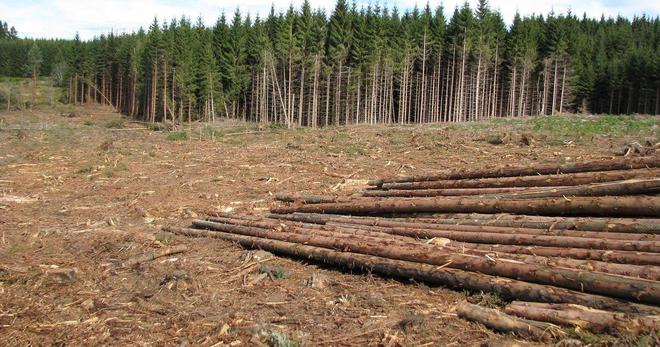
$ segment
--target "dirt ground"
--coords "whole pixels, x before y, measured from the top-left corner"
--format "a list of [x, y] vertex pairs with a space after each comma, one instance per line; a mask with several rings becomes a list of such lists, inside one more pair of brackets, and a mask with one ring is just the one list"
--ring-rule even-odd
[[[305, 129], [290, 130], [228, 122], [182, 128], [188, 134], [149, 130], [144, 124], [120, 120], [119, 115], [104, 107], [77, 108], [72, 118], [53, 112], [2, 112], [0, 116], [0, 345], [102, 345], [303, 346], [326, 345], [445, 346], [476, 345], [498, 339], [514, 339], [457, 318], [454, 305], [472, 295], [471, 300], [494, 301], [498, 298], [359, 273], [352, 274], [318, 264], [247, 251], [234, 244], [217, 240], [187, 238], [160, 232], [161, 225], [187, 226], [192, 219], [213, 210], [266, 214], [277, 191], [303, 191], [326, 194], [347, 194], [351, 181], [401, 174], [417, 174], [455, 166], [476, 167], [486, 164], [521, 163], [611, 157], [619, 147], [637, 136], [584, 135], [578, 140], [556, 139], [539, 131], [526, 135], [516, 124], [504, 122], [430, 126], [384, 127], [357, 126], [319, 130]], [[120, 265], [128, 259], [166, 246], [187, 245], [188, 251], [128, 268]], [[504, 144], [494, 145], [483, 140], [493, 135], [503, 134]], [[643, 129], [643, 135], [657, 135], [657, 118], [652, 129]]]

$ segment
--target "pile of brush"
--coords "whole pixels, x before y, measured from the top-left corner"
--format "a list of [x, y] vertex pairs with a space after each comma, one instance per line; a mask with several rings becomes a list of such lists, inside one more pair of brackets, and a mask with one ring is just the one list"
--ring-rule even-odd
[[660, 199], [660, 156], [643, 158], [607, 160], [558, 165], [512, 166], [474, 170], [452, 170], [429, 176], [377, 180], [357, 197], [318, 196], [298, 194], [278, 194], [278, 199], [288, 203], [273, 209], [269, 216], [216, 215], [203, 220], [194, 220], [191, 228], [166, 227], [169, 231], [190, 236], [218, 238], [280, 254], [391, 276], [479, 292], [493, 292], [513, 302], [502, 312], [465, 303], [458, 307], [458, 316], [482, 322], [495, 329], [513, 331], [530, 338], [548, 340], [563, 334], [556, 324], [615, 334], [640, 334], [655, 331], [660, 321]]

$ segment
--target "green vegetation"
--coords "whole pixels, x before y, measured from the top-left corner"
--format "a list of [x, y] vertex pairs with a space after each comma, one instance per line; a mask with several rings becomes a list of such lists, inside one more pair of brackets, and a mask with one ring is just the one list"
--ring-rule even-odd
[[166, 138], [166, 140], [171, 141], [178, 141], [187, 140], [188, 138], [188, 133], [184, 131], [180, 131], [178, 132], [173, 132], [168, 134]]
[[118, 129], [123, 128], [124, 124], [124, 119], [120, 118], [118, 119], [112, 120], [106, 123], [105, 126], [107, 128], [114, 129]]
[[[405, 12], [381, 6], [360, 6], [338, 0], [330, 13], [312, 9], [308, 1], [279, 13], [274, 8], [267, 16], [258, 18], [235, 11], [231, 16], [221, 13], [212, 28], [186, 18], [155, 20], [147, 29], [131, 34], [106, 34], [90, 40], [21, 40], [12, 35], [0, 35], [0, 75], [27, 77], [36, 71], [56, 85], [69, 87], [66, 101], [77, 104], [88, 102], [106, 103], [105, 94], [122, 113], [151, 122], [162, 121], [186, 122], [196, 120], [212, 121], [220, 117], [282, 125], [288, 127], [354, 124], [410, 124], [449, 121], [478, 121], [496, 117], [518, 117], [573, 112], [619, 114], [656, 114], [660, 112], [660, 59], [660, 18], [644, 16], [632, 18], [592, 18], [574, 13], [514, 16], [511, 26], [484, 0], [471, 7], [467, 2], [449, 13], [442, 6], [413, 8]], [[98, 86], [101, 94], [88, 86]]]
[[202, 130], [202, 132], [205, 137], [216, 138], [220, 138], [224, 136], [224, 132], [217, 130], [210, 126], [205, 126]]

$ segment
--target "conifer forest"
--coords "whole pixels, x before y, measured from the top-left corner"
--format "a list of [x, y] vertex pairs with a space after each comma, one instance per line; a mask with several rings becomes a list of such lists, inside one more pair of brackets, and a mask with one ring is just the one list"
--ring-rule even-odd
[[133, 346], [272, 346], [660, 346], [660, 17], [657, 5], [640, 0], [586, 0], [570, 2], [574, 13], [559, 0], [472, 0], [442, 7], [442, 0], [375, 0], [292, 1], [293, 5], [246, 0], [236, 11], [231, 1], [114, 0], [104, 1], [0, 0], [0, 346]]
[[222, 13], [210, 28], [199, 19], [182, 18], [165, 21], [156, 18], [147, 29], [128, 34], [105, 34], [88, 41], [17, 39], [16, 30], [3, 23], [0, 33], [0, 75], [11, 76], [58, 75], [58, 83], [67, 88], [66, 102], [73, 104], [95, 103], [110, 104], [125, 115], [148, 121], [210, 121], [223, 117], [265, 123], [278, 123], [288, 127], [357, 124], [395, 124], [472, 121], [496, 117], [513, 117], [565, 113], [660, 114], [660, 19], [643, 17], [593, 19], [581, 14], [516, 16], [510, 25], [483, 0], [473, 9], [467, 3], [448, 14], [443, 7], [402, 10], [377, 5], [359, 6], [339, 0], [330, 14], [310, 7], [309, 3], [279, 13], [273, 9], [263, 18], [237, 11], [231, 15]]

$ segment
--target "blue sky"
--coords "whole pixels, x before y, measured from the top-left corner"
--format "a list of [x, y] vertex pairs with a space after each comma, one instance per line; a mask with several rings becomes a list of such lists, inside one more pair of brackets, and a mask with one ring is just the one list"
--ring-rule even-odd
[[[84, 40], [112, 30], [116, 32], [131, 32], [142, 26], [147, 27], [156, 15], [159, 19], [168, 19], [185, 15], [192, 18], [202, 17], [207, 26], [213, 24], [223, 10], [229, 14], [233, 13], [237, 3], [242, 12], [266, 15], [274, 2], [277, 10], [285, 10], [291, 2], [295, 7], [299, 7], [303, 0], [282, 2], [267, 0], [243, 0], [238, 2], [219, 0], [103, 0], [0, 0], [0, 19], [16, 27], [20, 36], [46, 38], [72, 38], [77, 31]], [[645, 0], [490, 0], [491, 7], [500, 10], [506, 22], [510, 23], [516, 11], [524, 15], [534, 13], [547, 13], [553, 10], [557, 13], [562, 13], [569, 9], [580, 16], [584, 13], [592, 17], [620, 15], [631, 18], [635, 15], [657, 16], [660, 11], [660, 1]], [[417, 5], [421, 7], [426, 4], [426, 0], [376, 0], [372, 1], [356, 1], [365, 4], [377, 2], [391, 7], [396, 6], [402, 9], [410, 9]], [[429, 4], [433, 7], [443, 4], [450, 15], [457, 3], [462, 4], [464, 0], [428, 0]], [[334, 5], [334, 0], [309, 0], [314, 8], [325, 8], [329, 13]], [[470, 4], [475, 4], [477, 0], [470, 0]]]

